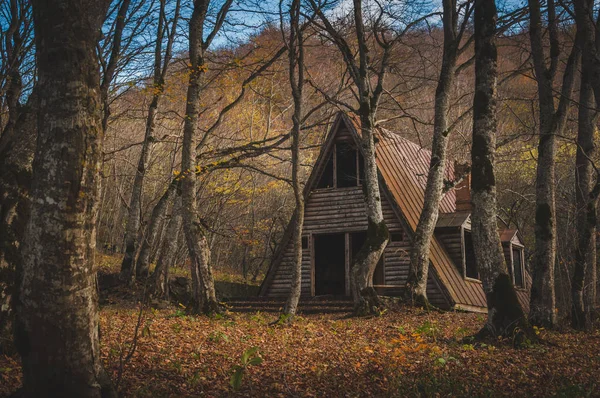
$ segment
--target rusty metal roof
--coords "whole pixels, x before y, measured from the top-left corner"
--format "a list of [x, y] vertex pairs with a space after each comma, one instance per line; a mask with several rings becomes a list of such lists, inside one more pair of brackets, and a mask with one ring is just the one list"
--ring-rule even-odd
[[[414, 144], [396, 135], [384, 134], [381, 138], [376, 151], [379, 168], [386, 184], [404, 215], [412, 231], [416, 230], [424, 200], [424, 188], [417, 173], [423, 166], [407, 167], [412, 163], [421, 163], [431, 155], [423, 155], [427, 150], [419, 148]], [[434, 269], [447, 290], [454, 304], [479, 307], [486, 307], [486, 300], [481, 283], [468, 280], [463, 277], [438, 239], [433, 235], [430, 251], [430, 258]], [[439, 206], [446, 212], [451, 212], [452, 208], [447, 200]], [[428, 163], [424, 164], [428, 167]]]
[[468, 223], [470, 216], [471, 212], [456, 212], [454, 213], [440, 213], [437, 221], [436, 228], [460, 227], [467, 224], [470, 229], [470, 224]]
[[[396, 203], [409, 227], [414, 232], [418, 223], [424, 200], [424, 193], [431, 155], [430, 151], [394, 133], [380, 129], [376, 134], [378, 139], [376, 150], [377, 164], [387, 189]], [[434, 235], [431, 242], [430, 257], [433, 268], [432, 271], [442, 283], [444, 288], [452, 303], [460, 307], [467, 309], [487, 307], [486, 299], [481, 282], [464, 278], [439, 240]], [[341, 112], [337, 116], [332, 128], [329, 133], [316, 165], [307, 182], [305, 194], [307, 194], [318, 173], [319, 164], [325, 149], [330, 146], [337, 131], [344, 123], [357, 140], [360, 135], [360, 121]], [[440, 215], [442, 219], [449, 217], [453, 220], [459, 220], [462, 216], [457, 214], [445, 216], [444, 213], [455, 213], [455, 191], [450, 189], [442, 199], [440, 206]], [[260, 290], [265, 290], [274, 271], [273, 263]], [[453, 179], [453, 165], [449, 161], [446, 167], [446, 179]], [[528, 305], [526, 292], [516, 291], [523, 306]], [[531, 279], [527, 274], [528, 287]]]

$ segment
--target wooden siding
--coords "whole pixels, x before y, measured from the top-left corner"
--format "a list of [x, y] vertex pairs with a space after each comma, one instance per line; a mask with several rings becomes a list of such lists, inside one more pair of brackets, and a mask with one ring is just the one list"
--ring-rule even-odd
[[[386, 287], [402, 286], [408, 274], [409, 241], [416, 227], [422, 207], [425, 182], [429, 163], [430, 152], [407, 140], [385, 130], [376, 132], [379, 140], [376, 150], [378, 167], [383, 179], [382, 183], [384, 216], [391, 232], [404, 230], [404, 242], [390, 242], [384, 253]], [[359, 131], [357, 121], [341, 113], [336, 118], [306, 185], [304, 193], [307, 201], [304, 235], [320, 233], [339, 233], [366, 230], [367, 223], [362, 192], [359, 187], [336, 189], [327, 189], [312, 191], [335, 142], [358, 139]], [[431, 244], [431, 254], [430, 279], [428, 283], [428, 295], [433, 304], [443, 308], [456, 307], [471, 310], [484, 311], [487, 305], [481, 282], [462, 277], [462, 253], [458, 253], [456, 238], [436, 231]], [[286, 295], [291, 281], [291, 265], [290, 227], [282, 239], [279, 255], [271, 266], [261, 288], [261, 295]], [[312, 254], [312, 240], [309, 249], [303, 252], [303, 294], [311, 294]], [[441, 218], [447, 217], [453, 226], [460, 214], [448, 215], [443, 213], [455, 213], [455, 194], [452, 189], [444, 197], [440, 205]], [[529, 291], [525, 289], [518, 289], [517, 293], [522, 304], [528, 303]], [[453, 170], [452, 165], [448, 163], [447, 178], [452, 178]], [[527, 289], [531, 285], [531, 276], [526, 272]], [[461, 226], [470, 229], [470, 222], [468, 218]]]
[[[367, 221], [364, 197], [361, 187], [319, 189], [310, 192], [306, 202], [303, 234], [308, 237], [315, 234], [340, 233], [367, 231]], [[408, 275], [410, 248], [410, 239], [403, 227], [386, 195], [382, 195], [382, 205], [385, 221], [391, 233], [402, 232], [403, 240], [395, 242], [390, 242], [384, 251], [385, 287], [391, 286], [403, 288]], [[287, 296], [290, 287], [293, 261], [293, 241], [288, 240], [279, 264], [267, 290], [267, 295], [271, 297], [278, 297]], [[302, 272], [302, 295], [310, 296], [312, 292], [311, 281], [312, 274], [311, 253], [313, 242], [309, 238], [309, 247], [303, 251]], [[449, 307], [447, 300], [435, 280], [431, 276], [428, 285], [428, 295], [433, 304], [442, 308]]]
[[446, 250], [446, 251], [451, 258], [455, 265], [462, 274], [463, 270], [463, 248], [462, 235], [460, 227], [456, 227], [454, 228], [450, 228], [436, 229], [435, 233], [436, 237], [440, 240]]

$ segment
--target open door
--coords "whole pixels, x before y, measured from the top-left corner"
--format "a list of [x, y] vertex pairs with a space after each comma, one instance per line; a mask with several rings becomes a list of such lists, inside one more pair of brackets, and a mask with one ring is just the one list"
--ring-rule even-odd
[[315, 295], [337, 295], [341, 296], [345, 295], [346, 290], [345, 253], [345, 234], [324, 234], [322, 235], [313, 235], [314, 249], [315, 279]]

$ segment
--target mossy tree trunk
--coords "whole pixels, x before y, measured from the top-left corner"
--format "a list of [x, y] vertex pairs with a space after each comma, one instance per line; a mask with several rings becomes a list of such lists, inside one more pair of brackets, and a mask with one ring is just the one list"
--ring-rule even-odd
[[[430, 246], [439, 214], [439, 206], [443, 194], [445, 167], [447, 160], [447, 145], [450, 133], [449, 124], [450, 97], [455, 78], [457, 60], [459, 47], [465, 25], [460, 26], [462, 31], [458, 31], [458, 16], [455, 0], [443, 0], [443, 21], [444, 39], [441, 69], [435, 96], [433, 139], [431, 157], [425, 191], [423, 208], [413, 238], [413, 243], [410, 258], [410, 265], [405, 294], [408, 300], [416, 304], [428, 306], [427, 291], [427, 282], [430, 259]], [[471, 8], [467, 6], [465, 19], [469, 18]]]
[[182, 160], [181, 165], [182, 213], [185, 236], [191, 261], [191, 270], [193, 294], [193, 300], [190, 312], [209, 314], [223, 311], [216, 298], [212, 268], [210, 262], [211, 258], [210, 248], [207, 237], [207, 232], [198, 214], [196, 199], [196, 176], [195, 172], [196, 156], [196, 150], [194, 138], [198, 124], [198, 119], [200, 111], [201, 89], [207, 67], [205, 53], [224, 22], [232, 0], [227, 0], [221, 5], [218, 16], [210, 32], [205, 32], [205, 24], [209, 8], [211, 4], [211, 0], [195, 0], [189, 24], [189, 76], [182, 148]]
[[377, 265], [389, 240], [389, 233], [383, 217], [381, 202], [381, 191], [379, 186], [378, 171], [376, 162], [373, 114], [365, 111], [361, 115], [361, 142], [364, 159], [365, 177], [363, 184], [366, 205], [368, 225], [366, 240], [351, 263], [351, 290], [354, 303], [354, 310], [356, 315], [364, 315], [376, 313], [381, 304], [377, 294], [372, 285], [373, 276]]
[[37, 97], [32, 93], [24, 106], [20, 100], [23, 93], [23, 84], [21, 71], [24, 60], [28, 55], [27, 45], [29, 32], [27, 27], [31, 26], [30, 2], [23, 0], [10, 0], [7, 4], [4, 15], [6, 24], [2, 41], [4, 84], [3, 110], [7, 111], [2, 122], [3, 128], [0, 132], [0, 353], [11, 346], [11, 327], [14, 316], [13, 299], [16, 293], [16, 275], [20, 266], [19, 246], [22, 240], [24, 225], [28, 216], [29, 201], [27, 196], [31, 182], [31, 164], [35, 148], [36, 130], [35, 116]]
[[[577, 148], [575, 168], [576, 194], [575, 198], [576, 210], [576, 222], [578, 236], [575, 249], [575, 268], [572, 280], [571, 295], [572, 301], [571, 320], [572, 328], [583, 329], [590, 327], [595, 305], [586, 305], [586, 302], [594, 302], [596, 298], [585, 297], [586, 293], [592, 297], [595, 293], [595, 281], [589, 279], [595, 275], [589, 268], [596, 266], [595, 244], [595, 230], [597, 222], [597, 184], [593, 190], [594, 170], [593, 160], [596, 150], [594, 139], [594, 134], [597, 128], [594, 116], [594, 92], [596, 57], [597, 48], [595, 44], [596, 30], [593, 23], [593, 2], [586, 0], [575, 0], [574, 5], [576, 18], [578, 45], [582, 52], [578, 116]], [[600, 104], [600, 99], [596, 98], [596, 102]]]
[[555, 93], [554, 82], [560, 55], [560, 45], [558, 31], [558, 23], [553, 0], [549, 0], [547, 8], [550, 45], [550, 62], [548, 66], [544, 50], [543, 28], [540, 1], [536, 0], [529, 0], [530, 20], [529, 32], [532, 56], [538, 89], [539, 111], [539, 135], [536, 183], [535, 242], [535, 251], [532, 266], [532, 281], [529, 320], [534, 325], [551, 328], [557, 325], [554, 269], [556, 262], [556, 229], [555, 184], [556, 138], [563, 133], [566, 124], [569, 104], [571, 99], [579, 55], [579, 46], [573, 46], [564, 71], [560, 98], [557, 108], [554, 102]]
[[100, 36], [102, 23], [110, 2], [94, 0], [83, 1], [57, 0], [53, 1], [32, 1], [35, 32], [39, 95], [38, 134], [31, 193], [31, 211], [21, 249], [23, 263], [17, 308], [16, 342], [22, 359], [23, 377], [23, 392], [25, 396], [102, 397], [115, 395], [109, 379], [103, 369], [100, 355], [96, 276], [94, 260], [95, 250], [98, 183], [102, 152], [101, 102], [99, 87], [99, 71], [96, 47]]
[[367, 236], [365, 242], [353, 260], [351, 268], [351, 292], [353, 297], [356, 315], [376, 314], [381, 303], [372, 285], [372, 278], [378, 262], [389, 241], [389, 233], [383, 217], [378, 169], [376, 161], [376, 142], [375, 138], [376, 118], [379, 102], [384, 91], [384, 84], [388, 69], [392, 50], [403, 35], [390, 30], [384, 16], [374, 19], [374, 25], [367, 26], [375, 36], [375, 42], [381, 51], [378, 65], [374, 66], [371, 58], [369, 37], [363, 17], [362, 0], [353, 0], [353, 19], [355, 36], [350, 44], [346, 39], [346, 35], [341, 33], [328, 18], [318, 4], [313, 0], [309, 0], [313, 10], [320, 20], [331, 40], [337, 47], [343, 58], [350, 76], [355, 86], [358, 109], [354, 109], [352, 105], [347, 105], [360, 119], [361, 148], [364, 159], [364, 178], [363, 185], [368, 223]]
[[519, 302], [507, 268], [498, 232], [497, 215], [496, 183], [494, 170], [497, 124], [496, 105], [497, 89], [496, 8], [494, 0], [475, 0], [474, 19], [475, 31], [475, 90], [473, 110], [472, 176], [471, 186], [473, 210], [472, 215], [472, 232], [474, 253], [487, 301], [488, 319], [483, 329], [479, 332], [479, 337], [491, 336], [496, 337], [500, 336], [511, 337], [520, 331], [529, 331], [528, 324]]

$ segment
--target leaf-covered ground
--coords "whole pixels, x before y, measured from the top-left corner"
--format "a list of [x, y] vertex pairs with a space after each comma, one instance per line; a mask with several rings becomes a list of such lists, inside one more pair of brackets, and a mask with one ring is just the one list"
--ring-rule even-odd
[[[477, 331], [483, 321], [482, 315], [458, 313], [430, 313], [409, 309], [371, 319], [345, 319], [338, 315], [313, 315], [300, 318], [290, 326], [270, 326], [274, 314], [234, 314], [221, 318], [194, 317], [185, 315], [183, 308], [173, 307], [149, 310], [143, 315], [137, 348], [129, 361], [124, 365], [119, 388], [124, 396], [462, 396], [600, 396], [600, 333], [540, 332], [547, 343], [514, 350], [507, 342], [492, 346], [475, 346], [462, 343], [462, 338]], [[100, 316], [102, 331], [102, 353], [106, 368], [118, 379], [120, 358], [125, 357], [136, 326], [139, 312], [134, 306], [118, 303], [102, 307]], [[16, 358], [4, 357], [0, 359], [0, 394], [8, 394], [20, 384], [19, 364]], [[248, 366], [243, 373], [241, 387], [236, 391], [229, 385], [234, 366], [241, 365], [242, 352], [256, 346], [263, 363]]]
[[[405, 308], [373, 318], [350, 318], [337, 314], [302, 316], [290, 325], [269, 325], [277, 318], [275, 313], [230, 314], [214, 318], [188, 316], [182, 306], [168, 305], [145, 309], [139, 322], [137, 346], [130, 359], [126, 360], [140, 313], [135, 297], [141, 297], [140, 285], [133, 289], [119, 287], [102, 291], [100, 316], [102, 354], [105, 365], [124, 396], [154, 397], [225, 396], [339, 397], [380, 396], [550, 396], [572, 397], [600, 396], [600, 331], [581, 333], [571, 331], [538, 331], [544, 342], [515, 350], [509, 340], [493, 345], [464, 344], [463, 338], [477, 332], [485, 320], [484, 315], [452, 312], [442, 313]], [[18, 357], [0, 356], [0, 396], [8, 395], [19, 387], [21, 379]], [[255, 360], [243, 370], [240, 388], [235, 391], [230, 384], [232, 374], [242, 363], [241, 356], [253, 346], [262, 360]], [[107, 257], [102, 259], [100, 271], [102, 275], [115, 275], [119, 262]]]

